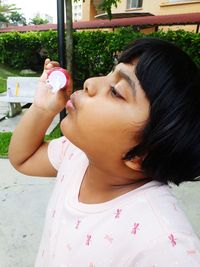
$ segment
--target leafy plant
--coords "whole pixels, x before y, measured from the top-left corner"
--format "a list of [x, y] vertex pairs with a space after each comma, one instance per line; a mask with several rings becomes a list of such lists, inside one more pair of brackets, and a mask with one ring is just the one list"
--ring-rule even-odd
[[11, 12], [10, 16], [9, 14], [9, 19], [12, 24], [16, 25], [21, 24], [25, 25], [27, 24], [26, 22], [26, 18], [22, 15], [24, 14], [22, 14], [17, 11], [13, 11], [15, 12]]
[[[75, 32], [73, 33], [74, 43], [74, 75], [75, 81], [83, 81], [89, 77], [108, 73], [112, 67], [115, 57], [132, 41], [143, 36], [143, 33], [133, 31], [132, 27], [125, 27], [119, 29], [114, 32], [98, 31], [87, 31]], [[57, 32], [52, 30], [44, 32], [34, 32], [20, 33], [16, 32], [8, 33], [2, 33], [0, 36], [0, 49], [3, 53], [0, 53], [0, 63], [3, 63], [15, 69], [31, 68], [35, 53], [42, 47], [47, 51], [50, 58], [54, 60], [58, 60], [58, 55]], [[153, 36], [173, 42], [189, 54], [196, 64], [200, 66], [200, 34], [189, 32], [183, 30], [173, 31], [170, 30], [166, 32], [162, 31], [155, 32], [145, 36]]]

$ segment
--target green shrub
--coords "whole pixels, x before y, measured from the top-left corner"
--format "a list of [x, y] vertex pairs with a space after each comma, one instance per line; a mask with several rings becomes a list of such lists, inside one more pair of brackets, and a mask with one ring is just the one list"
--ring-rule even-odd
[[[75, 80], [82, 81], [89, 77], [108, 73], [113, 65], [114, 59], [126, 46], [129, 43], [135, 39], [136, 39], [145, 35], [142, 33], [135, 33], [131, 27], [127, 27], [118, 29], [114, 32], [96, 31], [90, 31], [74, 32], [74, 72]], [[44, 32], [34, 32], [20, 33], [16, 32], [8, 33], [2, 33], [0, 36], [0, 48], [2, 52], [0, 55], [0, 63], [4, 63], [13, 68], [17, 69], [30, 68], [33, 63], [33, 57], [35, 52], [41, 47], [46, 49], [50, 58], [58, 60], [57, 32], [51, 30]], [[147, 35], [157, 37], [174, 42], [176, 44], [192, 57], [195, 63], [200, 66], [200, 59], [199, 55], [200, 51], [200, 34], [189, 32], [183, 30], [173, 31], [170, 30], [166, 32], [162, 31], [155, 32]]]
[[168, 41], [170, 41], [177, 45], [178, 46], [189, 55], [198, 66], [200, 66], [200, 34], [198, 33], [189, 32], [182, 30], [174, 31], [170, 30], [166, 32], [160, 31], [150, 34], [150, 36], [158, 37]]
[[11, 32], [9, 33], [5, 33], [0, 35], [0, 48], [2, 52], [0, 56], [0, 63], [6, 64], [7, 65], [15, 69], [31, 68], [30, 67], [31, 65], [33, 60], [34, 52], [38, 50], [40, 46], [40, 39], [38, 33], [34, 32], [21, 33], [15, 32]]
[[116, 56], [125, 48], [127, 44], [131, 42], [132, 40], [142, 36], [142, 34], [133, 32], [131, 28], [123, 28], [115, 32], [90, 31], [76, 32], [74, 34], [74, 72], [75, 78], [82, 80], [82, 81], [89, 77], [95, 76], [108, 73], [111, 69], [113, 65], [115, 56]]
[[48, 30], [50, 31], [40, 32], [39, 35], [40, 39], [40, 43], [41, 47], [45, 48], [47, 50], [48, 54], [48, 56], [52, 59], [57, 61], [58, 59], [58, 42], [57, 44], [58, 40], [57, 32], [52, 30]]

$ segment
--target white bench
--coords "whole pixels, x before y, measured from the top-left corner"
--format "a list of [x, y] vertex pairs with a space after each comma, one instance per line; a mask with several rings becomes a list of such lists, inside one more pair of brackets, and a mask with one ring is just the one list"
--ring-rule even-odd
[[0, 102], [7, 102], [8, 104], [8, 108], [7, 115], [11, 117], [12, 117], [21, 112], [22, 109], [21, 104], [24, 103], [24, 104], [29, 103], [33, 103], [33, 101], [36, 89], [38, 84], [39, 78], [40, 77], [8, 77], [7, 80], [7, 90], [5, 95], [1, 96], [0, 97]]

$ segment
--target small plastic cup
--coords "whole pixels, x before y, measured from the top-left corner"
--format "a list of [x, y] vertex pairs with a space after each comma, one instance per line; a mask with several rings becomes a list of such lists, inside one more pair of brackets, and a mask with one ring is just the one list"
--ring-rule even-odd
[[64, 69], [60, 67], [56, 67], [49, 71], [48, 76], [47, 83], [51, 85], [52, 87], [52, 92], [55, 93], [61, 89], [65, 87], [67, 88], [69, 84], [70, 76], [70, 74]]

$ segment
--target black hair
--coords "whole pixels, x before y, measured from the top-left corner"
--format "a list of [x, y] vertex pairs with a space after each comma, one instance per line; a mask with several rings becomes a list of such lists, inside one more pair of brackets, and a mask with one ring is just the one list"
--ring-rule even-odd
[[118, 60], [119, 63], [132, 63], [133, 59], [138, 59], [135, 73], [150, 103], [150, 112], [149, 119], [141, 134], [141, 140], [138, 145], [134, 147], [125, 155], [124, 159], [129, 160], [137, 156], [145, 156], [142, 164], [142, 168], [148, 176], [155, 180], [165, 183], [173, 182], [177, 185], [185, 181], [195, 181], [200, 180], [200, 82], [200, 74], [199, 70], [189, 56], [175, 45], [169, 42], [155, 38], [143, 38], [137, 40], [128, 47], [121, 55]]

